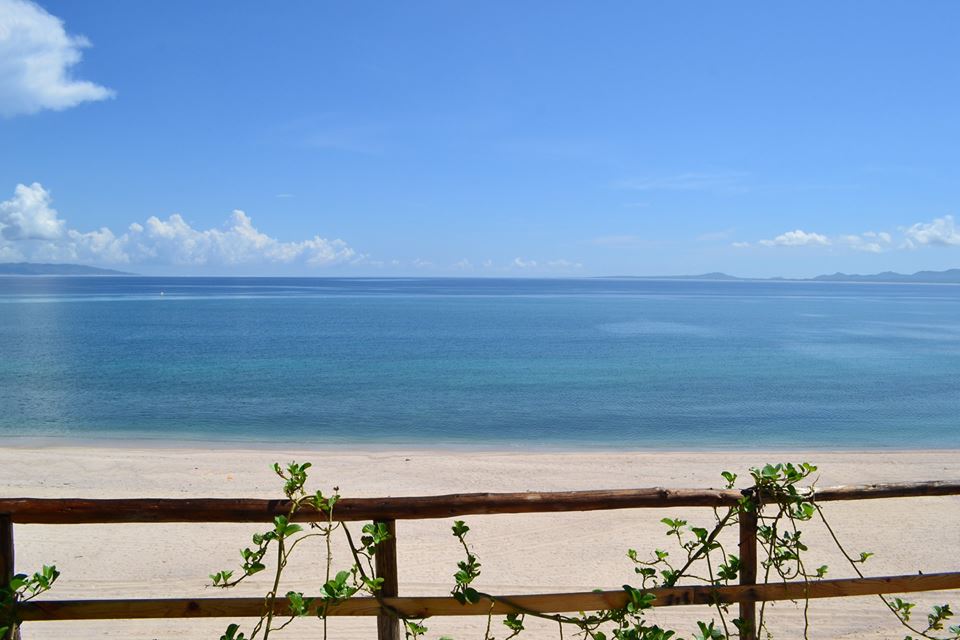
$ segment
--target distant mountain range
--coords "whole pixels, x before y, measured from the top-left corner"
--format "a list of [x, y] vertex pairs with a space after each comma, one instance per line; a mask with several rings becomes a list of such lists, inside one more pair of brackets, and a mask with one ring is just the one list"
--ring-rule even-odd
[[19, 262], [21, 263], [0, 263], [0, 275], [135, 275], [130, 273], [114, 270], [74, 264], [60, 264]]
[[821, 275], [811, 279], [818, 281], [869, 282], [895, 282], [930, 283], [960, 283], [960, 269], [950, 269], [943, 271], [921, 271], [911, 274], [901, 274], [889, 271], [871, 275], [864, 275], [837, 273], [829, 275]]
[[[960, 284], [960, 269], [950, 269], [943, 271], [921, 271], [911, 274], [902, 274], [889, 271], [868, 275], [837, 273], [809, 278], [743, 278], [719, 272], [714, 272], [696, 275], [640, 276], [612, 276], [617, 279], [735, 281], [761, 280], [766, 281], [833, 282], [911, 283], [933, 283]], [[105, 276], [136, 275], [132, 273], [83, 265], [71, 264], [33, 263], [22, 262], [18, 263], [0, 263], [0, 275], [69, 275], [82, 276], [101, 275]]]
[[648, 276], [622, 276], [626, 279], [706, 280], [715, 281], [747, 281], [754, 280], [777, 281], [824, 282], [860, 282], [883, 283], [937, 283], [960, 284], [960, 269], [951, 269], [943, 271], [921, 271], [911, 274], [902, 274], [888, 271], [877, 274], [866, 275], [838, 273], [817, 276], [812, 278], [743, 278], [719, 272], [714, 272], [697, 275]]

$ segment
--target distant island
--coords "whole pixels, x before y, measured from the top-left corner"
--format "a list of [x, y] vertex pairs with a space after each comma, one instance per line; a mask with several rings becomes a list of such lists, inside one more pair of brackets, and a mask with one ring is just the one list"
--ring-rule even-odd
[[[904, 274], [888, 271], [876, 274], [855, 274], [837, 273], [820, 275], [810, 278], [786, 278], [782, 277], [760, 278], [744, 278], [720, 272], [713, 272], [695, 275], [625, 276], [603, 276], [602, 279], [729, 281], [809, 282], [896, 283], [960, 284], [960, 267], [943, 271], [919, 271], [912, 274]], [[138, 275], [133, 273], [78, 264], [36, 263], [21, 262], [17, 263], [0, 263], [0, 275], [57, 275], [80, 276], [121, 276]]]
[[944, 271], [921, 271], [911, 274], [902, 274], [888, 271], [876, 274], [863, 275], [857, 274], [847, 274], [838, 272], [833, 274], [816, 276], [812, 278], [785, 278], [781, 277], [765, 278], [743, 278], [719, 272], [714, 272], [697, 275], [639, 276], [614, 276], [614, 278], [631, 279], [688, 280], [729, 281], [780, 281], [803, 282], [856, 282], [879, 283], [935, 283], [960, 284], [960, 269], [949, 269]]
[[75, 264], [33, 263], [21, 262], [19, 263], [0, 263], [0, 275], [75, 275], [79, 276], [98, 275], [136, 275], [131, 273], [115, 270]]
[[812, 280], [821, 281], [852, 282], [881, 282], [894, 283], [898, 282], [919, 283], [960, 283], [960, 269], [951, 269], [943, 271], [921, 271], [911, 274], [902, 274], [888, 271], [877, 274], [865, 275], [837, 273], [817, 276]]

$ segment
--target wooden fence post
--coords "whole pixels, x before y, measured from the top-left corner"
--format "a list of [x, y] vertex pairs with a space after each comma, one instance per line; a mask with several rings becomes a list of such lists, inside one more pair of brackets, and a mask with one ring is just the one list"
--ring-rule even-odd
[[[9, 514], [0, 514], [0, 584], [6, 587], [14, 575], [15, 556], [14, 551], [13, 522]], [[15, 626], [0, 640], [18, 640], [20, 636], [19, 631]]]
[[[379, 521], [386, 525], [390, 538], [378, 545], [375, 556], [375, 562], [376, 576], [384, 579], [380, 592], [383, 597], [395, 597], [399, 595], [398, 588], [397, 552], [396, 537], [396, 520], [391, 520]], [[382, 610], [377, 616], [378, 640], [401, 640], [400, 621], [394, 616]]]
[[[757, 576], [757, 537], [758, 515], [756, 511], [742, 511], [739, 516], [740, 585], [755, 585]], [[744, 598], [739, 601], [739, 617], [741, 621], [741, 627], [739, 636], [741, 640], [756, 640], [756, 601], [752, 598]]]

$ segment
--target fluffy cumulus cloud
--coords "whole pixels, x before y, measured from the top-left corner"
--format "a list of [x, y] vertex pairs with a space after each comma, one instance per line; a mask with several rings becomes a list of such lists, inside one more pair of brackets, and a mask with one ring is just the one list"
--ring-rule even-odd
[[56, 240], [63, 234], [64, 221], [58, 219], [58, 214], [51, 206], [51, 196], [38, 182], [29, 186], [21, 184], [16, 186], [13, 198], [0, 203], [0, 233], [7, 241], [28, 240]]
[[799, 230], [789, 231], [773, 238], [760, 240], [755, 243], [740, 241], [730, 243], [733, 248], [744, 249], [755, 247], [827, 247], [871, 253], [881, 253], [896, 249], [917, 249], [925, 246], [960, 247], [960, 230], [951, 214], [928, 222], [919, 222], [907, 227], [900, 227], [897, 235], [883, 231], [868, 231], [858, 234], [831, 236]]
[[816, 233], [809, 233], [798, 229], [793, 231], [789, 231], [771, 239], [760, 240], [759, 244], [763, 246], [788, 246], [792, 247], [801, 246], [826, 246], [832, 243], [830, 239], [823, 235]]
[[223, 266], [301, 263], [310, 266], [323, 266], [358, 260], [360, 256], [341, 239], [329, 240], [319, 236], [300, 241], [281, 241], [258, 230], [245, 212], [236, 209], [222, 228], [195, 229], [178, 213], [163, 219], [152, 216], [144, 224], [133, 223], [119, 236], [107, 228], [85, 232], [69, 228], [53, 207], [51, 195], [38, 182], [29, 186], [18, 185], [12, 198], [0, 203], [0, 259], [61, 262], [81, 261], [102, 264], [149, 264], [179, 266]]
[[930, 222], [924, 223], [917, 223], [904, 229], [905, 245], [910, 248], [927, 245], [942, 246], [960, 246], [960, 232], [955, 223], [953, 216], [948, 215], [941, 218], [937, 218]]
[[45, 109], [62, 110], [87, 101], [103, 100], [113, 96], [113, 91], [92, 82], [72, 78], [70, 68], [80, 62], [83, 49], [90, 46], [90, 42], [81, 36], [67, 34], [62, 21], [29, 0], [0, 0], [0, 117], [34, 113]]
[[300, 242], [282, 242], [263, 233], [254, 227], [251, 218], [242, 210], [235, 210], [223, 229], [196, 230], [178, 214], [174, 214], [163, 220], [154, 216], [149, 218], [145, 225], [133, 224], [125, 235], [131, 254], [140, 260], [158, 260], [164, 263], [187, 266], [199, 266], [212, 264], [229, 266], [263, 262], [288, 264], [300, 260], [310, 265], [317, 266], [341, 262], [355, 257], [355, 252], [341, 240], [328, 240], [318, 236]]

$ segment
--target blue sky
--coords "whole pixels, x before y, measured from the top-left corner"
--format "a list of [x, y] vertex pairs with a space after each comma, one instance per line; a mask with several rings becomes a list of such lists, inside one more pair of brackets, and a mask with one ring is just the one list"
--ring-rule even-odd
[[81, 261], [145, 273], [538, 276], [695, 273], [718, 270], [749, 276], [805, 276], [833, 272], [960, 268], [960, 160], [959, 4], [954, 2], [740, 3], [647, 2], [492, 2], [318, 3], [55, 1], [0, 0], [0, 260]]

